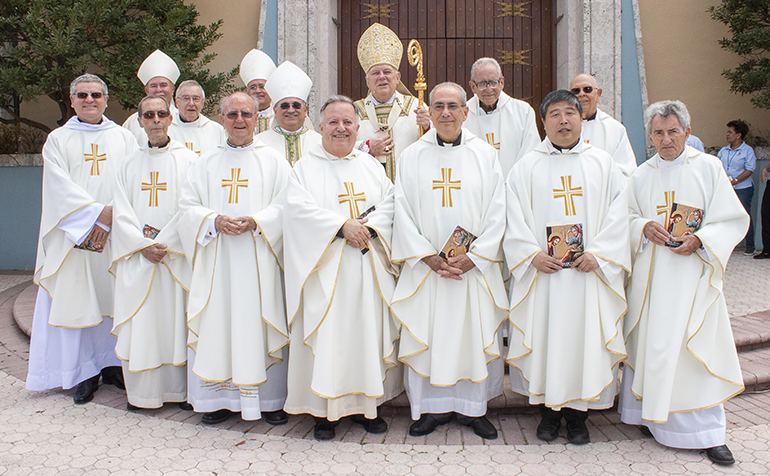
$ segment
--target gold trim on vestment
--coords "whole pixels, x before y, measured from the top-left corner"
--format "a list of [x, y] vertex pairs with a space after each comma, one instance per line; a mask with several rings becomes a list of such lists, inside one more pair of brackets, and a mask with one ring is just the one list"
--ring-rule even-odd
[[544, 250], [538, 249], [526, 257], [515, 266], [514, 267], [509, 269], [509, 275], [512, 275], [514, 270], [529, 260], [534, 256], [540, 252]]
[[[95, 200], [90, 202], [89, 202], [74, 210], [62, 217], [53, 228], [49, 230], [46, 234], [40, 237], [40, 242], [46, 257], [47, 257], [47, 251], [45, 243], [45, 239], [58, 228], [59, 224], [66, 218], [73, 214], [94, 203], [100, 203]], [[33, 273], [33, 282], [35, 276], [42, 271], [45, 266], [45, 262]], [[52, 274], [42, 278], [40, 278], [40, 282], [43, 279], [47, 279], [50, 277], [55, 275], [60, 270], [61, 264], [58, 269]], [[91, 227], [98, 225], [95, 224]], [[65, 259], [66, 261], [66, 256]], [[63, 265], [63, 260], [62, 263]], [[50, 297], [50, 292], [49, 295]]]
[[472, 251], [469, 251], [468, 253], [490, 262], [493, 263], [501, 263], [504, 261], [500, 260], [496, 260], [487, 258]]
[[[284, 272], [284, 270], [277, 255], [274, 251], [269, 241], [262, 230], [262, 228], [256, 218], [256, 216], [251, 216], [254, 220], [257, 227], [255, 231], [259, 229], [259, 234], [263, 239], [267, 245], [271, 253], [272, 253], [281, 272]], [[256, 235], [253, 231], [251, 235]]]
[[[668, 414], [679, 413], [693, 412], [708, 409], [722, 404], [738, 395], [743, 391], [743, 387], [742, 389], [728, 397], [717, 403], [712, 404], [707, 406], [694, 409], [686, 410], [679, 410], [669, 411]], [[639, 418], [643, 421], [661, 424], [666, 424], [668, 420], [664, 421], [648, 420], [641, 418]], [[642, 397], [638, 397], [638, 401], [643, 401]]]
[[[116, 337], [119, 335], [114, 332], [125, 324], [132, 320], [135, 315], [140, 311], [146, 302], [148, 298], [151, 291], [154, 280], [156, 270], [157, 266], [157, 262], [153, 264], [153, 269], [149, 285], [147, 289], [147, 293], [141, 303], [137, 308], [135, 312], [124, 321], [120, 324], [110, 331], [110, 334]], [[117, 357], [117, 346], [115, 351]]]
[[439, 253], [433, 252], [428, 254], [422, 255], [418, 255], [410, 257], [405, 258], [393, 259], [391, 260], [395, 263], [401, 263], [409, 260], [414, 259], [420, 258], [421, 259], [425, 257], [434, 256], [438, 254]]

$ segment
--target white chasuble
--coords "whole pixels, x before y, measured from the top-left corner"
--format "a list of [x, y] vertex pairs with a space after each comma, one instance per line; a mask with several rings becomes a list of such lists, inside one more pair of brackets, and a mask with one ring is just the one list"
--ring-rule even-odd
[[513, 165], [524, 155], [534, 149], [541, 141], [537, 128], [534, 111], [528, 103], [511, 97], [502, 91], [495, 110], [487, 114], [481, 109], [479, 99], [476, 95], [468, 101], [469, 115], [463, 126], [478, 137], [485, 140], [497, 150], [497, 153], [501, 166], [504, 179]]
[[[288, 341], [280, 268], [270, 242], [260, 231], [260, 221], [272, 212], [267, 208], [286, 184], [289, 168], [284, 159], [267, 147], [253, 143], [246, 147], [219, 149], [205, 154], [190, 167], [188, 178], [182, 188], [178, 229], [184, 252], [193, 269], [188, 305], [189, 348], [197, 354], [190, 370], [197, 378], [194, 382], [188, 380], [189, 392], [195, 386], [221, 384], [231, 387], [254, 387], [266, 383], [268, 368], [283, 362], [282, 350]], [[248, 216], [253, 217], [258, 225], [257, 231], [236, 235], [217, 233], [214, 228], [214, 218], [220, 214], [233, 218]], [[259, 410], [251, 416], [243, 415], [243, 419], [260, 418]], [[267, 382], [285, 386], [285, 382]], [[199, 410], [191, 398], [189, 402]], [[263, 409], [268, 412], [279, 408]], [[237, 412], [241, 408], [229, 408]]]
[[[396, 271], [390, 261], [393, 207], [392, 192], [393, 186], [379, 163], [368, 154], [355, 150], [343, 159], [330, 155], [319, 145], [303, 157], [290, 174], [284, 218], [284, 237], [287, 307], [291, 336], [286, 412], [307, 413], [334, 421], [351, 414], [362, 414], [371, 419], [376, 418], [378, 405], [398, 395], [403, 389], [403, 376], [397, 362], [398, 328], [388, 306], [393, 294]], [[373, 206], [377, 208], [368, 215], [366, 225], [378, 235], [369, 242], [369, 251], [365, 254], [336, 237], [346, 220], [355, 218]]]
[[[629, 389], [641, 403], [641, 421], [665, 423], [673, 413], [694, 411], [718, 405], [743, 390], [743, 382], [723, 292], [724, 269], [735, 245], [741, 241], [748, 227], [748, 218], [723, 171], [719, 159], [686, 146], [681, 165], [670, 167], [657, 155], [641, 165], [629, 182], [629, 207], [633, 271], [627, 290], [629, 308], [624, 327], [628, 356], [627, 364], [634, 372], [633, 386]], [[667, 222], [672, 202], [702, 209], [704, 214], [700, 228], [695, 234], [702, 242], [704, 248], [688, 256], [677, 255], [667, 248], [643, 241], [643, 226], [652, 219], [662, 225]]]
[[293, 133], [285, 132], [278, 126], [275, 126], [271, 129], [263, 132], [254, 138], [259, 141], [274, 150], [280, 155], [284, 156], [289, 165], [293, 167], [297, 161], [308, 153], [312, 149], [321, 143], [321, 135], [308, 127], [304, 126], [298, 131]]
[[[567, 151], [558, 152], [547, 139], [512, 168], [507, 180], [507, 227], [503, 248], [514, 279], [510, 289], [509, 350], [507, 361], [511, 366], [511, 388], [528, 397], [531, 404], [541, 404], [558, 409], [566, 407], [582, 410], [612, 407], [617, 390], [617, 364], [626, 357], [621, 333], [626, 304], [623, 288], [624, 270], [630, 269], [626, 197], [623, 193], [625, 178], [606, 152], [582, 143]], [[595, 257], [600, 267], [593, 272], [585, 273], [571, 269], [563, 269], [553, 274], [539, 273], [530, 261], [538, 252], [547, 252], [546, 226], [582, 224], [584, 250]]]
[[[191, 269], [183, 254], [173, 218], [178, 210], [179, 192], [186, 177], [189, 166], [198, 156], [176, 140], [172, 140], [163, 148], [143, 147], [125, 160], [118, 172], [113, 222], [113, 261], [111, 270], [116, 279], [115, 312], [113, 334], [117, 337], [116, 354], [123, 362], [128, 402], [144, 408], [158, 408], [166, 401], [186, 401], [187, 324], [185, 315], [186, 301], [186, 290], [189, 285]], [[165, 244], [167, 253], [161, 262], [153, 264], [142, 255], [141, 250], [154, 244]], [[150, 227], [160, 231], [155, 238], [151, 237]]]
[[588, 121], [582, 120], [581, 138], [584, 142], [603, 150], [610, 154], [626, 178], [630, 177], [637, 168], [637, 161], [627, 135], [627, 132], [623, 124], [601, 110], [597, 109], [595, 119]]
[[109, 239], [101, 253], [72, 248], [87, 238], [104, 207], [112, 204], [116, 171], [123, 159], [137, 148], [135, 140], [129, 133], [107, 118], [97, 125], [82, 123], [74, 116], [63, 126], [50, 133], [43, 149], [44, 166], [41, 221], [34, 280], [40, 288], [36, 305], [30, 348], [30, 357], [27, 389], [40, 390], [59, 387], [69, 388], [98, 373], [103, 367], [121, 365], [114, 354], [114, 339], [109, 334], [113, 322], [102, 319], [113, 315], [113, 280], [108, 271], [111, 259]]
[[[458, 382], [467, 381], [490, 386], [489, 391], [464, 394], [446, 400], [447, 406], [422, 405], [423, 411], [457, 411], [465, 414], [466, 400], [481, 398], [470, 417], [484, 415], [487, 399], [502, 392], [501, 379], [490, 382], [490, 367], [499, 367], [502, 376], [501, 346], [496, 333], [504, 320], [508, 307], [500, 268], [502, 261], [501, 241], [505, 226], [503, 180], [494, 149], [467, 130], [463, 130], [461, 143], [454, 147], [438, 146], [436, 132], [432, 129], [404, 152], [395, 186], [393, 261], [404, 262], [391, 307], [394, 314], [402, 324], [399, 358], [413, 372], [423, 380], [419, 384], [423, 398], [442, 399]], [[476, 266], [464, 274], [459, 281], [441, 277], [420, 260], [441, 251], [457, 225], [462, 227], [477, 237], [468, 250], [469, 256]], [[412, 418], [419, 417], [420, 401], [415, 400], [411, 392]], [[407, 392], [412, 385], [407, 381]]]
[[[146, 133], [138, 121], [138, 112], [133, 112], [124, 122], [122, 126], [133, 134], [137, 141], [138, 145], [143, 145], [148, 143], [148, 138]], [[173, 101], [169, 106], [169, 110], [176, 120], [178, 116], [178, 109], [174, 106]]]
[[191, 122], [183, 122], [180, 117], [178, 111], [173, 114], [173, 120], [168, 130], [168, 136], [179, 142], [191, 151], [195, 152], [198, 157], [210, 150], [220, 147], [224, 147], [227, 137], [224, 128], [218, 123], [202, 115], [195, 121]]
[[368, 140], [377, 137], [389, 137], [393, 139], [394, 148], [388, 155], [376, 157], [379, 162], [385, 166], [386, 173], [391, 180], [395, 180], [397, 164], [402, 153], [405, 149], [419, 139], [419, 127], [416, 121], [417, 117], [415, 111], [418, 105], [418, 101], [415, 97], [403, 95], [399, 92], [395, 92], [393, 103], [375, 105], [372, 93], [365, 98], [354, 102], [356, 111], [360, 119], [360, 127], [358, 133], [358, 149], [362, 148]]

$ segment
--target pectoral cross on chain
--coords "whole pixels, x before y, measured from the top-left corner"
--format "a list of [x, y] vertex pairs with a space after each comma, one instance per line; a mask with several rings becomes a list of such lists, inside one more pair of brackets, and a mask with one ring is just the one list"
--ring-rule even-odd
[[434, 190], [438, 189], [442, 190], [442, 207], [453, 207], [451, 190], [461, 190], [461, 180], [453, 181], [451, 179], [452, 168], [441, 168], [442, 177], [441, 180], [436, 180], [432, 181]]
[[346, 194], [342, 194], [338, 195], [339, 203], [341, 204], [348, 202], [350, 213], [351, 219], [354, 219], [360, 215], [359, 208], [357, 202], [361, 201], [364, 202], [366, 201], [365, 193], [363, 192], [356, 194], [354, 190], [354, 186], [352, 182], [343, 182], [346, 190]]
[[195, 151], [194, 148], [194, 143], [190, 142], [185, 142], [185, 146], [190, 150], [194, 152], [200, 157], [201, 151]]
[[[239, 189], [241, 187], [248, 188], [248, 179], [240, 180], [240, 174], [241, 168], [231, 168], [231, 179], [222, 179], [222, 187], [230, 187], [229, 199], [228, 203], [238, 203]], [[233, 202], [233, 197], [236, 199]]]
[[494, 133], [487, 133], [485, 134], [486, 138], [486, 141], [491, 145], [497, 150], [501, 149], [500, 148], [500, 143], [495, 141]]
[[150, 183], [142, 182], [141, 191], [150, 191], [149, 203], [149, 207], [158, 207], [158, 191], [167, 191], [167, 182], [158, 182], [159, 175], [159, 171], [150, 172]]
[[674, 197], [675, 191], [665, 191], [664, 194], [665, 201], [665, 205], [657, 205], [656, 207], [657, 215], [664, 215], [663, 227], [668, 227], [670, 216], [670, 212], [672, 208], [674, 201]]
[[98, 154], [98, 145], [91, 143], [91, 154], [84, 154], [85, 161], [92, 161], [90, 175], [93, 176], [95, 175], [100, 176], [99, 161], [107, 161], [106, 154]]
[[582, 197], [582, 187], [578, 187], [572, 188], [571, 181], [571, 176], [561, 176], [562, 189], [553, 189], [553, 195], [554, 199], [564, 198], [565, 214], [567, 216], [575, 215], [576, 213], [574, 199], [576, 197]]

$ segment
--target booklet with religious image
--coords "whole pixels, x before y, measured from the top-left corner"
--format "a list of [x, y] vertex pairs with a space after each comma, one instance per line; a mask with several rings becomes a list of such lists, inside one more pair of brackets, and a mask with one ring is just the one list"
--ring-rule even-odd
[[691, 206], [681, 204], [676, 202], [672, 204], [669, 216], [669, 221], [667, 225], [667, 232], [674, 237], [679, 237], [685, 235], [692, 234], [697, 231], [700, 227], [704, 217], [704, 210]]
[[546, 226], [547, 247], [549, 256], [553, 257], [560, 260], [563, 268], [570, 268], [573, 262], [584, 253], [582, 223], [575, 224], [567, 224]]
[[86, 238], [80, 245], [75, 245], [74, 248], [89, 251], [100, 253], [104, 251], [104, 246], [106, 243], [107, 238], [101, 241], [97, 242], [92, 241], [90, 238]]
[[145, 238], [154, 239], [155, 239], [160, 232], [161, 230], [157, 228], [150, 226], [152, 225], [145, 224], [143, 227], [143, 234]]
[[467, 253], [472, 243], [476, 238], [476, 236], [458, 225], [453, 231], [446, 243], [439, 254], [440, 257], [445, 258], [450, 258], [454, 256]]
[[[357, 219], [361, 219], [365, 218], [372, 212], [376, 209], [376, 205], [373, 205], [370, 207], [358, 216]], [[364, 255], [369, 251], [369, 247], [367, 244], [365, 247], [361, 249], [361, 253]], [[370, 229], [370, 236], [373, 232], [374, 231]]]

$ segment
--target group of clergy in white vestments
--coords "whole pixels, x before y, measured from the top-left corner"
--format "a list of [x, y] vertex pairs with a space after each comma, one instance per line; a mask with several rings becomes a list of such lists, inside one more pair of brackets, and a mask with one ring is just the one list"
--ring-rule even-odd
[[[593, 76], [582, 74], [544, 98], [538, 111], [547, 137], [541, 141], [532, 107], [503, 93], [504, 77], [494, 58], [477, 59], [471, 70], [471, 100], [462, 86], [447, 82], [434, 87], [424, 109], [400, 82], [401, 42], [390, 29], [375, 23], [363, 34], [357, 49], [370, 93], [359, 101], [333, 95], [319, 110], [318, 133], [306, 115], [312, 80], [292, 62], [277, 65], [258, 49], [246, 54], [239, 70], [248, 93], [233, 93], [220, 103], [220, 125], [201, 115], [206, 94], [197, 82], [185, 81], [175, 88], [180, 69], [160, 50], [147, 57], [137, 75], [148, 93], [122, 128], [105, 117], [108, 87], [97, 75], [85, 74], [72, 82], [70, 93], [76, 116], [50, 134], [44, 147], [43, 206], [34, 281], [39, 287], [32, 333], [27, 388], [33, 390], [76, 387], [75, 404], [91, 401], [100, 381], [126, 389], [129, 410], [157, 408], [169, 401], [203, 414], [202, 422], [215, 425], [240, 412], [241, 418], [281, 425], [293, 414], [312, 414], [316, 439], [334, 439], [336, 423], [349, 416], [371, 434], [388, 430], [378, 407], [406, 390], [411, 410], [410, 435], [421, 436], [454, 419], [487, 440], [497, 438], [497, 427], [486, 418], [488, 401], [502, 394], [507, 363], [511, 389], [540, 407], [539, 439], [557, 440], [564, 419], [569, 443], [588, 444], [587, 410], [612, 408], [619, 393], [620, 418], [670, 447], [701, 449], [718, 465], [735, 461], [726, 444], [723, 402], [744, 390], [722, 289], [726, 261], [748, 228], [748, 219], [718, 159], [684, 145], [690, 131], [690, 116], [681, 101], [661, 101], [645, 111], [646, 132], [658, 153], [638, 167], [623, 125], [596, 107], [602, 92]], [[699, 225], [679, 237], [669, 225], [684, 209], [699, 210]], [[579, 246], [562, 257], [555, 254], [559, 241]], [[554, 229], [569, 230], [553, 240]]]

